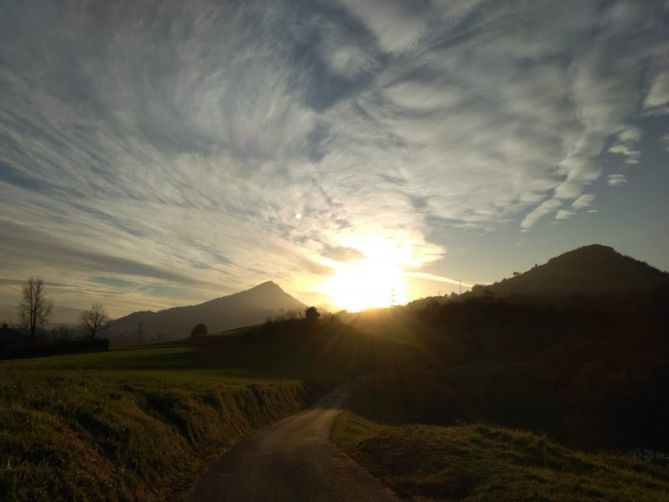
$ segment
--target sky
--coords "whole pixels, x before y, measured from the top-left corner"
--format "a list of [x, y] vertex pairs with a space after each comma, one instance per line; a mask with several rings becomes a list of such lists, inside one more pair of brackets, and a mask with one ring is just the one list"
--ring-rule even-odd
[[[70, 1], [0, 0], [0, 304], [16, 303], [21, 282], [31, 275], [43, 278], [55, 303], [80, 308], [101, 301], [112, 315], [196, 303], [272, 280], [307, 304], [332, 303], [333, 295], [390, 274], [404, 285], [400, 300], [459, 290], [471, 284], [493, 282], [578, 246], [599, 242], [669, 271], [669, 1], [290, 0]], [[380, 266], [392, 260], [393, 275]]]

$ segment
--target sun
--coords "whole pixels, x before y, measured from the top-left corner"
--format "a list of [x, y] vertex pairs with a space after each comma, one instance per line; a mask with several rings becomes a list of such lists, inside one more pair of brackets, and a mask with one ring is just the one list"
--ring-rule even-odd
[[404, 268], [413, 263], [409, 247], [398, 243], [392, 240], [374, 236], [357, 237], [350, 247], [359, 251], [361, 255], [360, 259], [336, 264], [336, 273], [323, 285], [323, 290], [337, 307], [350, 311], [359, 311], [376, 307], [385, 307], [397, 304], [404, 304], [407, 300], [407, 286], [405, 278]]

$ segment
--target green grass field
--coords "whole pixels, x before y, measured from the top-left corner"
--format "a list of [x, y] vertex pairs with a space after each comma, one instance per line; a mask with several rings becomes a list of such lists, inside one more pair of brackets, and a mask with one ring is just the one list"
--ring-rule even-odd
[[300, 326], [265, 333], [261, 327], [169, 344], [115, 350], [108, 352], [0, 362], [0, 500], [163, 500], [186, 490], [207, 463], [252, 430], [304, 408], [332, 385], [353, 375], [375, 369], [392, 361], [398, 351], [392, 344], [333, 322], [316, 327]]
[[539, 435], [485, 424], [445, 426], [411, 425], [389, 425], [371, 421], [347, 411], [335, 424], [332, 437], [340, 447], [403, 498], [418, 501], [439, 500], [514, 501], [526, 500], [565, 501], [607, 500], [616, 501], [669, 501], [669, 469], [629, 460], [621, 455], [590, 454], [566, 448]]

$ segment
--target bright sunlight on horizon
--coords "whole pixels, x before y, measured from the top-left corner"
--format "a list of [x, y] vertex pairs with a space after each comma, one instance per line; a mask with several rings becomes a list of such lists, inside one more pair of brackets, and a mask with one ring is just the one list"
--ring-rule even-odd
[[335, 274], [325, 282], [322, 289], [336, 307], [355, 312], [376, 307], [385, 307], [398, 304], [403, 304], [408, 301], [407, 288], [405, 277], [405, 268], [419, 265], [420, 261], [413, 257], [411, 247], [408, 243], [373, 235], [368, 235], [350, 239], [346, 244], [352, 249], [360, 252], [360, 256], [345, 263], [337, 263]]

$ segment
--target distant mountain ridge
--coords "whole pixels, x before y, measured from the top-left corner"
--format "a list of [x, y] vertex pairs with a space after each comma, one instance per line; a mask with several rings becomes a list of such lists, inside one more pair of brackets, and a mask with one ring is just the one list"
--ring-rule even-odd
[[260, 323], [270, 316], [281, 312], [305, 308], [305, 305], [284, 291], [271, 280], [250, 289], [218, 298], [193, 306], [176, 307], [156, 312], [143, 311], [133, 313], [114, 321], [111, 326], [111, 336], [124, 335], [130, 337], [164, 337], [168, 338], [187, 337], [194, 326], [199, 323], [205, 323], [210, 333]]
[[567, 252], [549, 260], [545, 264], [536, 266], [528, 271], [482, 288], [501, 296], [521, 295], [551, 297], [563, 297], [580, 294], [632, 293], [646, 291], [669, 285], [669, 274], [659, 270], [643, 262], [621, 254], [608, 246], [593, 244]]

